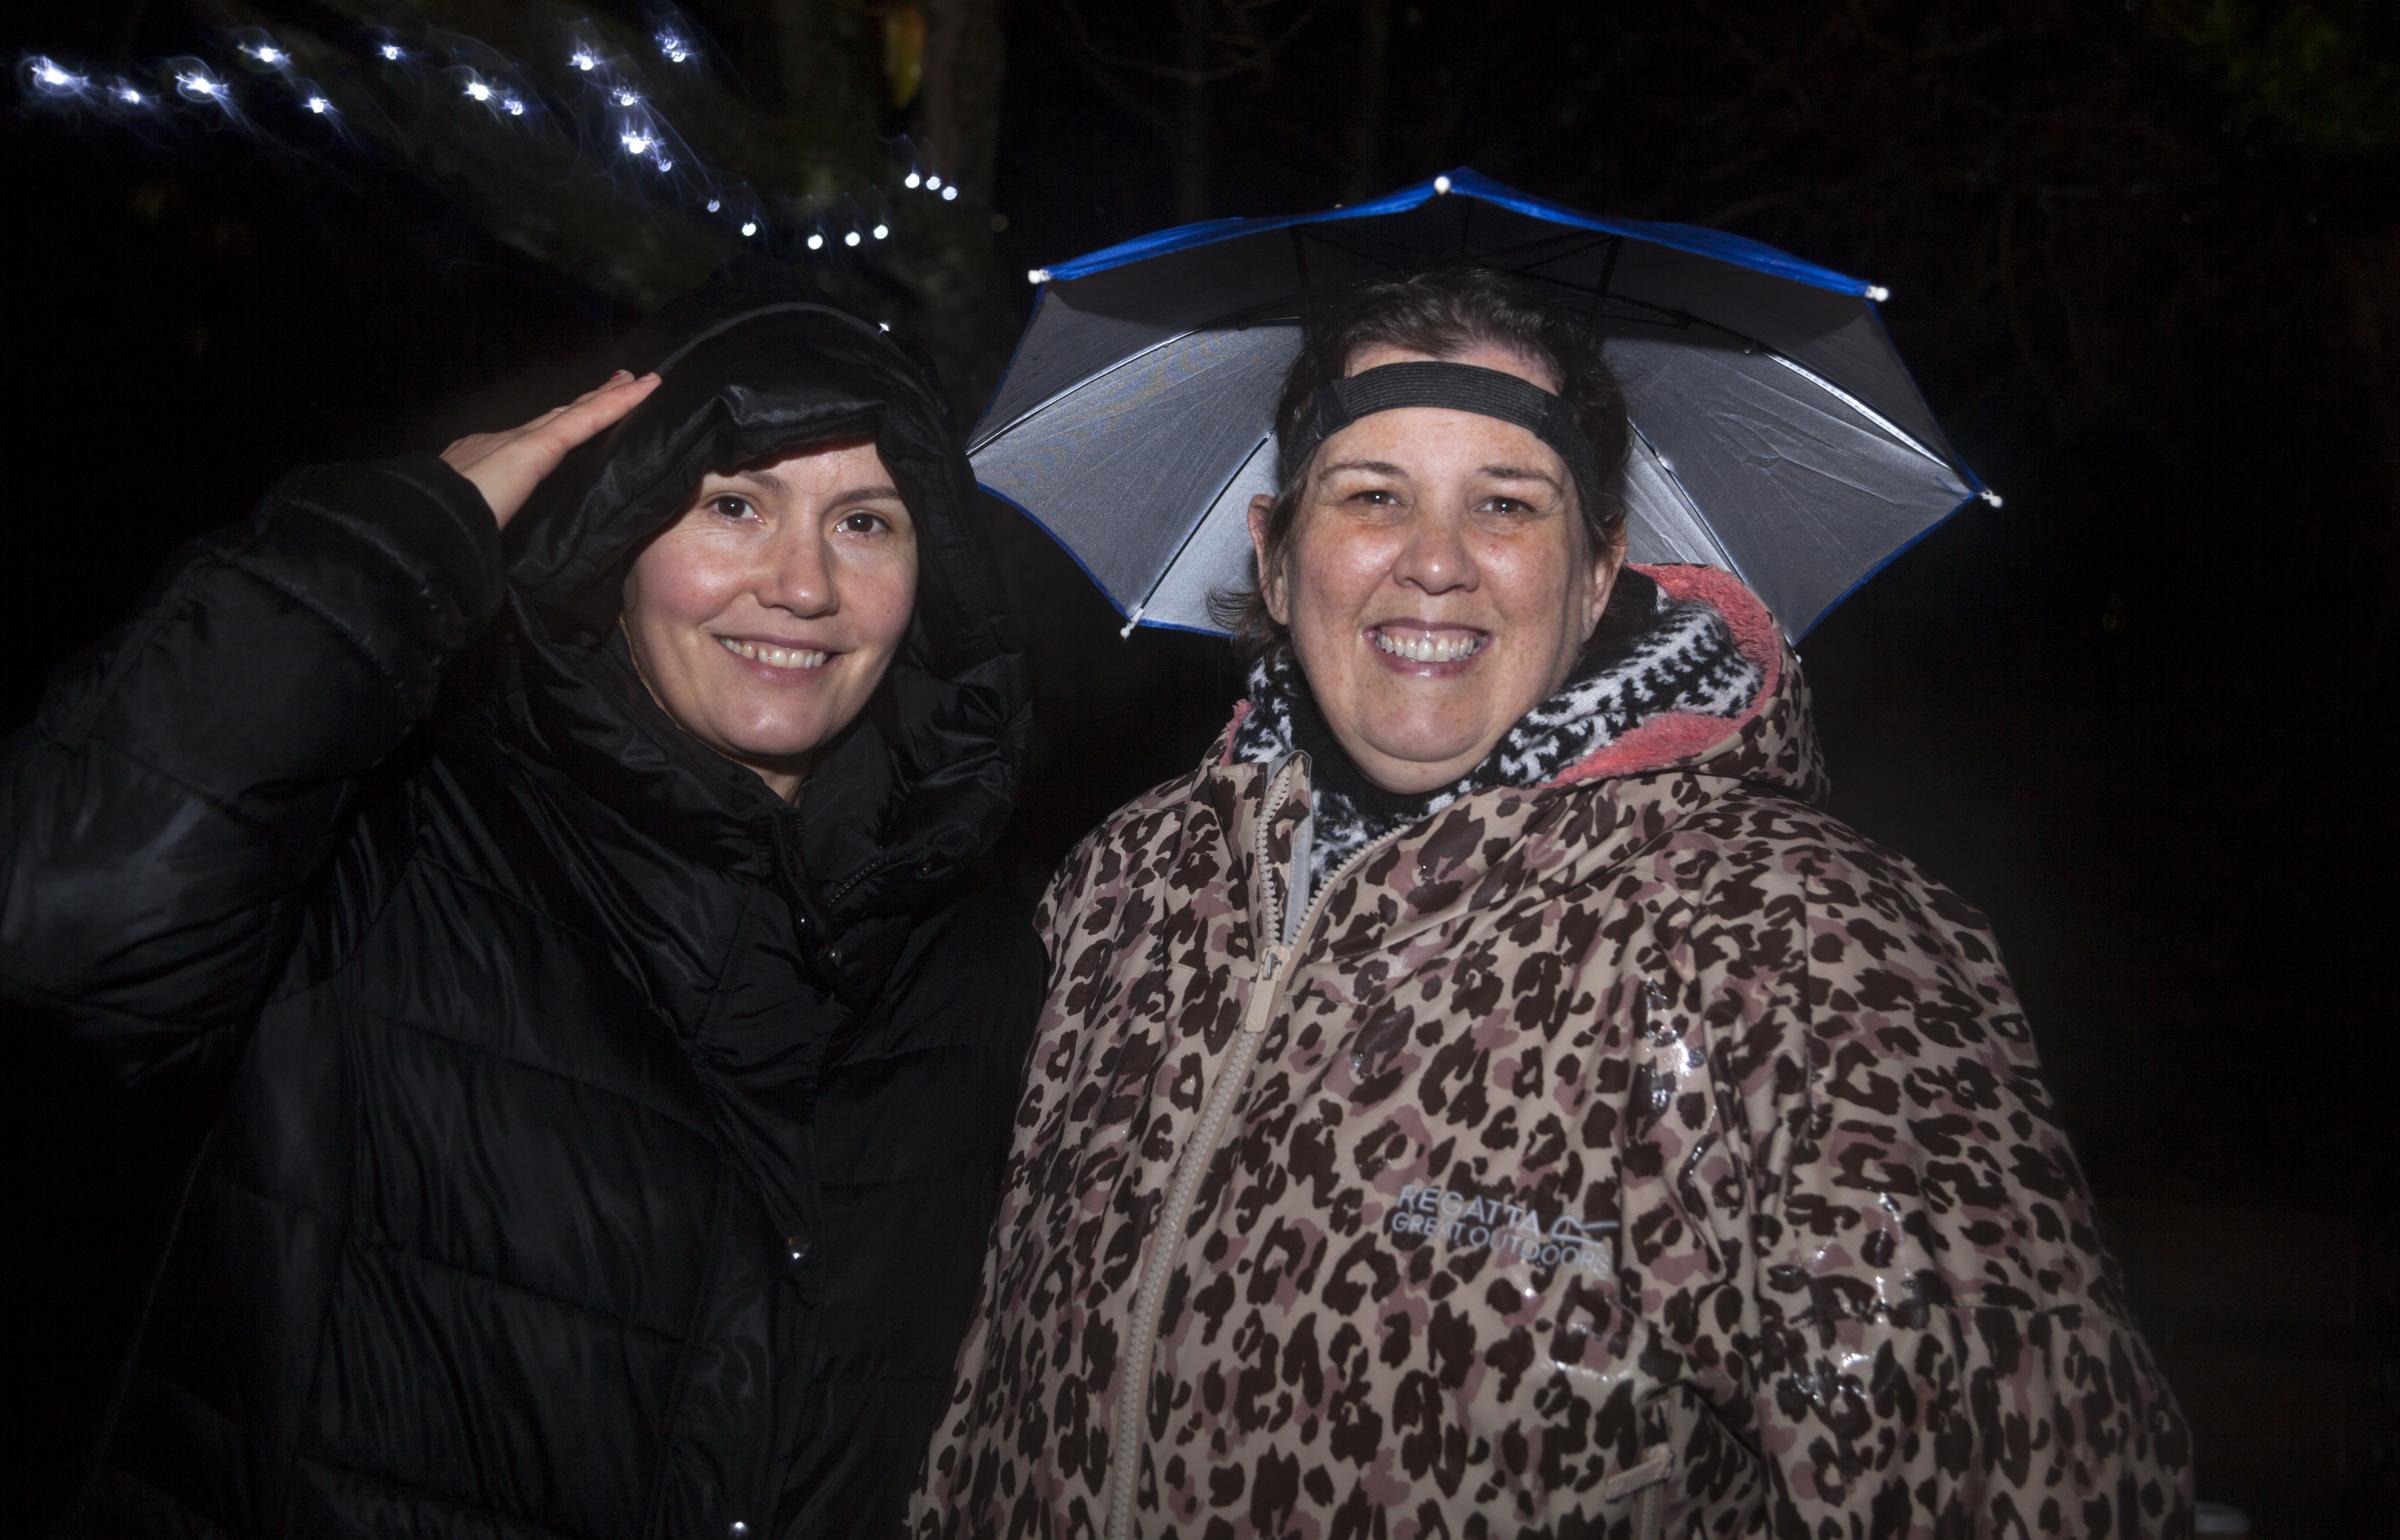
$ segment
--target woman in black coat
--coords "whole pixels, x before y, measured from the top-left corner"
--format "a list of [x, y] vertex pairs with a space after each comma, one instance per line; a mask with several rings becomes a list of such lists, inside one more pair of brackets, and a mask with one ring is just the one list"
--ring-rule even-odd
[[98, 1060], [147, 1119], [191, 1131], [108, 1420], [69, 1527], [95, 1536], [842, 1536], [891, 1526], [933, 1422], [971, 1295], [1042, 965], [1029, 925], [973, 875], [1004, 822], [1028, 739], [1027, 692], [975, 517], [975, 490], [928, 375], [879, 329], [816, 303], [720, 287], [661, 317], [646, 363], [561, 411], [433, 456], [300, 472], [253, 519], [184, 554], [130, 624], [62, 676], [0, 760], [0, 991], [16, 1020]]

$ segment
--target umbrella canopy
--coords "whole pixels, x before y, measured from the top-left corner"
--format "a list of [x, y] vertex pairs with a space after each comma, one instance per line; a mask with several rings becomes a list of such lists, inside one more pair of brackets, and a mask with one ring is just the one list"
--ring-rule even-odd
[[1209, 221], [1143, 237], [1031, 275], [1045, 288], [994, 400], [970, 437], [970, 456], [984, 486], [1023, 509], [1062, 543], [1133, 624], [1213, 631], [1208, 596], [1248, 577], [1247, 504], [1275, 487], [1274, 403], [1308, 321], [1355, 282], [1465, 260], [1517, 274], [1586, 317], [1623, 388], [1634, 432], [1626, 478], [1630, 559], [1711, 564], [1732, 570], [1760, 595], [1795, 642], [1865, 578], [1973, 496], [1992, 497], [1952, 451], [1876, 315], [1886, 291], [1736, 236], [1694, 227], [1595, 217], [1545, 202], [1462, 169], [1361, 205], [1290, 217]]

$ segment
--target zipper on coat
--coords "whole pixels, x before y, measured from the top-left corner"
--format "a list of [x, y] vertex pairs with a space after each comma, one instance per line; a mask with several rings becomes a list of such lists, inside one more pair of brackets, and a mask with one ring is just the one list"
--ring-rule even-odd
[[[1279, 938], [1258, 944], [1252, 989], [1228, 1057], [1204, 1105], [1201, 1121], [1184, 1149], [1153, 1234], [1152, 1249], [1144, 1264], [1128, 1334], [1114, 1422], [1115, 1440], [1111, 1450], [1105, 1540], [1130, 1540], [1143, 1413], [1166, 1289], [1178, 1262], [1191, 1207], [1207, 1168], [1212, 1164], [1232, 1106], [1244, 1089], [1286, 983], [1286, 968], [1340, 880], [1365, 857], [1408, 831], [1396, 829], [1358, 849], [1314, 891], [1297, 925], [1284, 925], [1284, 910], [1272, 881], [1268, 847], [1273, 817], [1289, 793], [1297, 758], [1286, 761], [1271, 784], [1258, 824], [1255, 870], [1259, 873], [1264, 911], [1258, 935]], [[1308, 842], [1301, 841], [1296, 854], [1305, 861]]]
[[1603, 1500], [1618, 1500], [1630, 1494], [1633, 1498], [1631, 1521], [1632, 1540], [1660, 1540], [1673, 1465], [1673, 1445], [1664, 1442], [1647, 1447], [1640, 1463], [1604, 1478], [1598, 1493]]
[[893, 866], [904, 864], [906, 857], [896, 855], [883, 857], [863, 865], [838, 884], [826, 897], [824, 906], [829, 913], [851, 892], [869, 878]]

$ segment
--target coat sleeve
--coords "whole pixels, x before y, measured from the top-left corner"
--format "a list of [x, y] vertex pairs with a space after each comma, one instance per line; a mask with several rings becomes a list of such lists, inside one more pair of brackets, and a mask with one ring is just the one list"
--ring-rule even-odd
[[35, 1020], [60, 1020], [129, 1082], [212, 1054], [211, 1040], [254, 1017], [294, 945], [302, 901], [343, 835], [359, 781], [429, 716], [444, 669], [488, 624], [502, 595], [497, 525], [477, 490], [431, 455], [375, 465], [310, 469], [291, 477], [252, 518], [183, 552], [129, 623], [55, 679], [35, 718], [0, 750], [0, 990]]
[[2099, 1244], [2093, 1206], [2040, 1074], [2025, 1020], [1981, 914], [1898, 860], [1861, 842], [1788, 851], [1782, 873], [1759, 880], [1765, 903], [1719, 904], [1693, 935], [1719, 1104], [1735, 1140], [1734, 1175], [1710, 1204], [1728, 1256], [1739, 1257], [1750, 1343], [1724, 1387], [1768, 1468], [1777, 1535], [2177, 1535], [2191, 1530], [2189, 1429], [2126, 1312], [2117, 1267]]

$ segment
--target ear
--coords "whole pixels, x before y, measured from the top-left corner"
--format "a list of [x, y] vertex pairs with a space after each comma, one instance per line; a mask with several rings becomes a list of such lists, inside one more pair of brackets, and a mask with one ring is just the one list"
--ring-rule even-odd
[[1597, 626], [1612, 592], [1617, 575], [1623, 566], [1626, 552], [1626, 532], [1621, 525], [1613, 540], [1594, 554], [1590, 570], [1591, 590], [1584, 635], [1587, 642]]
[[1270, 567], [1266, 534], [1268, 517], [1275, 499], [1269, 494], [1258, 494], [1253, 497], [1248, 507], [1248, 528], [1253, 547], [1255, 567], [1260, 594], [1271, 617], [1280, 625], [1289, 626], [1282, 572]]

